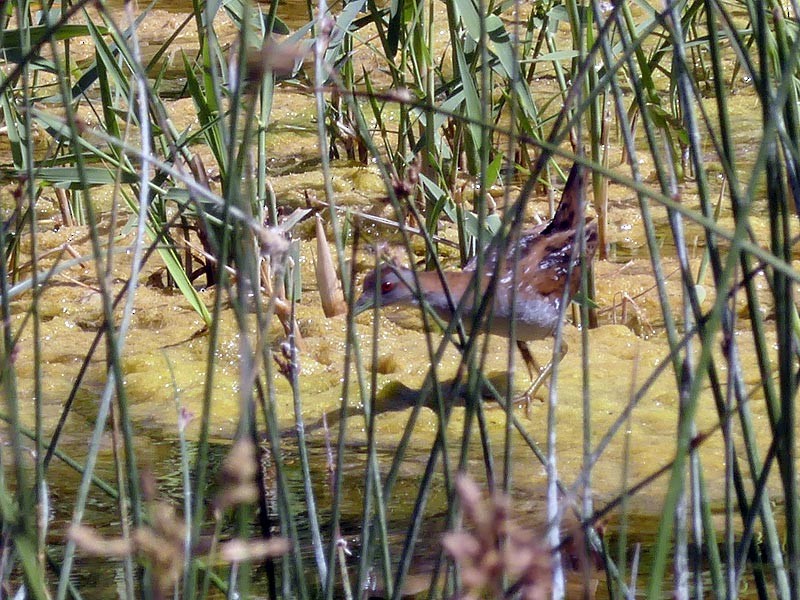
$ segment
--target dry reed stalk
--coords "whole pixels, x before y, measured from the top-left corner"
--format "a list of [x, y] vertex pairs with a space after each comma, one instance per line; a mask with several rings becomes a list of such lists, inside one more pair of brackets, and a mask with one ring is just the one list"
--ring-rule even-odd
[[317, 214], [316, 218], [317, 260], [315, 266], [315, 270], [318, 287], [323, 309], [325, 316], [329, 318], [346, 312], [347, 307], [343, 294], [341, 284], [338, 277], [325, 233], [321, 217]]

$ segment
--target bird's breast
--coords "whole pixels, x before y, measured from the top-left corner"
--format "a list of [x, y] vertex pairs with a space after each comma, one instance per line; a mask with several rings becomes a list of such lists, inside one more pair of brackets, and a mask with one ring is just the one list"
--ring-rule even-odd
[[[551, 336], [559, 321], [560, 297], [545, 297], [528, 291], [525, 295], [519, 293], [512, 306], [510, 294], [500, 294], [496, 297], [490, 316], [487, 312], [483, 315], [479, 330], [503, 337], [509, 337], [511, 320], [515, 321], [515, 338], [522, 341], [538, 340]], [[443, 320], [451, 320], [453, 316], [443, 298], [441, 302], [429, 302]], [[462, 313], [463, 323], [468, 330], [476, 312], [468, 302]]]
[[512, 317], [515, 322], [515, 333], [518, 340], [526, 341], [542, 339], [551, 335], [557, 326], [560, 314], [559, 310], [561, 299], [557, 297], [545, 297], [528, 291], [528, 294], [518, 294], [512, 306], [510, 294], [498, 296], [495, 300], [494, 315], [489, 332], [508, 338]]

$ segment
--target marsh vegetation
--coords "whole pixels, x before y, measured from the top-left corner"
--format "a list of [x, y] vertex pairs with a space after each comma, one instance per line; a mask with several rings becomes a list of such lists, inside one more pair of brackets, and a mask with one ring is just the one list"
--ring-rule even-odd
[[[20, 0], [2, 4], [0, 302], [3, 323], [0, 493], [2, 594], [17, 597], [506, 597], [796, 597], [800, 588], [800, 507], [797, 483], [798, 342], [796, 237], [800, 194], [797, 2], [488, 2], [483, 0], [295, 5], [196, 0], [180, 9], [85, 1], [38, 5]], [[598, 225], [599, 249], [553, 337], [529, 345], [539, 364], [558, 356], [550, 381], [526, 407], [515, 400], [529, 382], [515, 345], [503, 337], [464, 335], [477, 325], [456, 319], [442, 329], [419, 307], [353, 314], [364, 276], [387, 261], [427, 271], [458, 270], [475, 256], [478, 272], [529, 228], [549, 218], [573, 163], [589, 168], [588, 214]]]

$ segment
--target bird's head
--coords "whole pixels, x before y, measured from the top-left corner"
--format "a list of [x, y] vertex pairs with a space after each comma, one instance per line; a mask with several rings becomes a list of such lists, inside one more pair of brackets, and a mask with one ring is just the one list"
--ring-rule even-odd
[[412, 290], [413, 278], [409, 269], [389, 264], [383, 264], [379, 268], [368, 273], [364, 280], [362, 293], [354, 305], [354, 315], [358, 315], [373, 307], [378, 303], [382, 306], [405, 303], [410, 304], [416, 302], [416, 296]]

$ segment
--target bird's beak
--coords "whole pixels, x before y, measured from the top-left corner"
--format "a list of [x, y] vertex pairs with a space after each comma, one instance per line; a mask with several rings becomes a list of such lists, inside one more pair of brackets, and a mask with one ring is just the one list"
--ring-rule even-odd
[[355, 303], [353, 307], [353, 316], [355, 317], [368, 310], [374, 307], [375, 303], [374, 294], [372, 293], [364, 292], [360, 296]]

